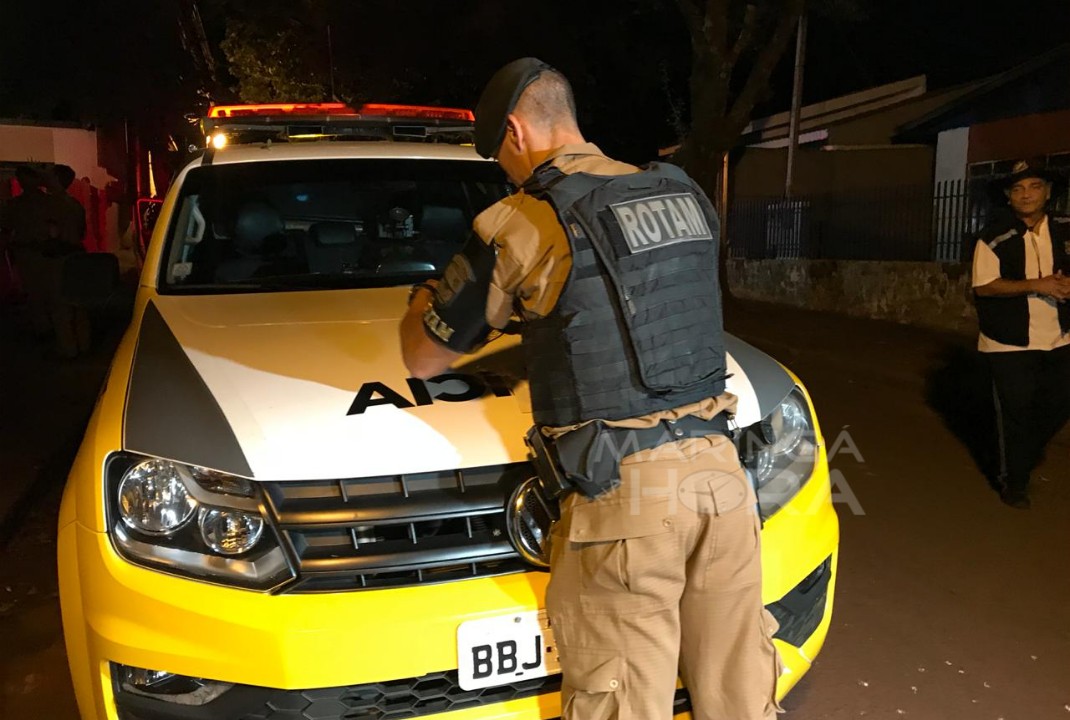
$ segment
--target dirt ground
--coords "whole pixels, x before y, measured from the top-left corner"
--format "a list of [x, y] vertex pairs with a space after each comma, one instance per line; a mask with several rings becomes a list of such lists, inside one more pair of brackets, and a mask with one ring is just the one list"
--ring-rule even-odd
[[[750, 303], [730, 310], [727, 320], [730, 330], [776, 357], [802, 378], [813, 396], [830, 453], [842, 532], [840, 570], [833, 621], [826, 645], [811, 671], [785, 702], [786, 717], [803, 719], [1070, 720], [1070, 575], [1065, 570], [1070, 541], [1070, 438], [1066, 431], [1053, 442], [1035, 479], [1032, 511], [1017, 511], [1001, 505], [978, 466], [991, 458], [991, 418], [983, 369], [971, 347], [972, 340], [890, 324]], [[64, 656], [57, 601], [53, 535], [62, 477], [107, 363], [107, 351], [72, 365], [49, 360], [43, 350], [17, 342], [5, 336], [0, 393], [5, 410], [0, 441], [0, 470], [9, 481], [17, 473], [34, 473], [32, 489], [0, 532], [0, 637], [7, 651], [0, 659], [0, 719], [77, 718]]]

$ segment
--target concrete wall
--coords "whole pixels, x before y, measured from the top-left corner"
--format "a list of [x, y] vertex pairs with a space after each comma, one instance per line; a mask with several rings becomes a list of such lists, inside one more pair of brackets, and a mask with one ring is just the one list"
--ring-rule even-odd
[[917, 262], [799, 260], [733, 260], [728, 261], [729, 288], [736, 297], [784, 304], [957, 332], [972, 333], [976, 331], [976, 317], [970, 286], [970, 269], [969, 265]]
[[969, 130], [968, 163], [1016, 159], [1055, 154], [1070, 151], [1070, 109], [1054, 112], [1019, 116], [973, 125]]
[[113, 179], [98, 161], [98, 140], [96, 131], [73, 128], [0, 123], [0, 162], [11, 163], [61, 163], [71, 166], [78, 178], [88, 177], [92, 185], [103, 189]]
[[[931, 185], [934, 151], [932, 147], [912, 146], [859, 147], [841, 146], [827, 149], [816, 145], [802, 146], [797, 156], [793, 188], [798, 197], [882, 188], [896, 188], [906, 186], [926, 186]], [[735, 163], [730, 181], [730, 191], [734, 198], [778, 196], [783, 193], [787, 159], [787, 149], [747, 148]]]

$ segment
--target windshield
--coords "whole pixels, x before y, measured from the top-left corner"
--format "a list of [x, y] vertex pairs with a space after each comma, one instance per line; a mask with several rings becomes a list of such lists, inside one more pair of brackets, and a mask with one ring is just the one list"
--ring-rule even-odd
[[269, 161], [199, 167], [190, 171], [183, 184], [169, 233], [159, 285], [161, 292], [205, 294], [227, 292], [285, 291], [319, 288], [351, 288], [401, 285], [440, 275], [469, 234], [474, 216], [509, 192], [509, 186], [496, 163], [463, 160], [347, 159], [343, 160]]

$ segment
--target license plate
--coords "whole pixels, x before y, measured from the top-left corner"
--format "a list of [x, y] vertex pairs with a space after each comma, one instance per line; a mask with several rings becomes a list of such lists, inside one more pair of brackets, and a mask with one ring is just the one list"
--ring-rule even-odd
[[560, 667], [557, 650], [546, 612], [541, 610], [524, 612], [464, 622], [458, 626], [458, 664], [459, 684], [463, 690], [473, 690], [560, 673]]

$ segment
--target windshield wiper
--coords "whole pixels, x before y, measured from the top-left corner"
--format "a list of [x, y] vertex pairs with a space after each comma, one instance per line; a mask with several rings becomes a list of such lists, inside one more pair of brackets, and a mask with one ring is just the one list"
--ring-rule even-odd
[[402, 286], [427, 279], [429, 273], [377, 275], [370, 274], [316, 273], [306, 273], [267, 276], [234, 283], [210, 283], [191, 285], [171, 285], [168, 290], [180, 293], [231, 292], [280, 292], [292, 290], [327, 289], [345, 290]]

